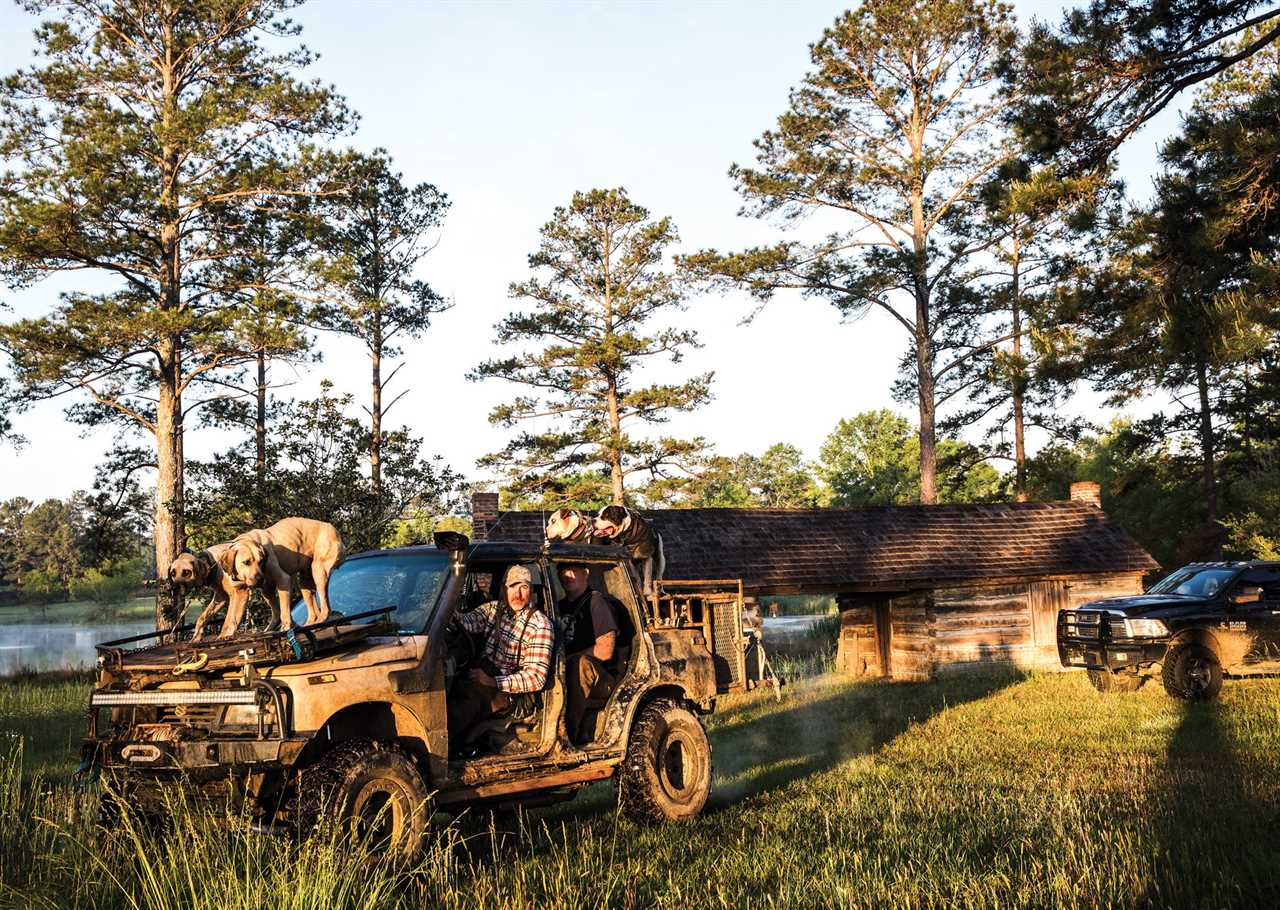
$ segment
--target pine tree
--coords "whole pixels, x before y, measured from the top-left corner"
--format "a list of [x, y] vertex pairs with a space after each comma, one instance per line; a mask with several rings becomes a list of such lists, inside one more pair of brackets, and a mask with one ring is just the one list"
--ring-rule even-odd
[[1280, 11], [1261, 0], [1092, 0], [1086, 6], [1069, 9], [1056, 28], [1042, 22], [1033, 23], [1023, 52], [1006, 77], [1023, 90], [1016, 117], [1022, 137], [1044, 157], [1058, 159], [1066, 173], [1106, 167], [1115, 149], [1184, 92], [1207, 81], [1230, 74], [1232, 68], [1271, 48], [1280, 37]]
[[428, 182], [406, 187], [402, 174], [393, 171], [387, 157], [377, 153], [356, 166], [351, 189], [334, 200], [332, 229], [327, 236], [327, 260], [322, 269], [328, 303], [320, 309], [319, 325], [357, 339], [366, 347], [371, 363], [371, 397], [365, 409], [371, 419], [370, 460], [373, 495], [381, 496], [383, 420], [405, 391], [384, 404], [384, 392], [403, 364], [384, 375], [385, 360], [399, 355], [398, 339], [418, 337], [430, 327], [431, 319], [451, 305], [415, 274], [423, 258], [434, 248], [436, 231], [450, 206], [447, 196]]
[[1214, 246], [1208, 233], [1216, 203], [1195, 167], [1167, 169], [1157, 182], [1157, 198], [1150, 207], [1132, 210], [1111, 234], [1107, 260], [1097, 272], [1083, 271], [1079, 286], [1064, 298], [1069, 308], [1059, 314], [1078, 334], [1077, 368], [1119, 404], [1161, 388], [1171, 392], [1177, 413], [1168, 419], [1159, 414], [1148, 430], [1160, 434], [1187, 431], [1195, 437], [1200, 452], [1205, 520], [1211, 531], [1219, 515], [1219, 485], [1217, 476], [1216, 385], [1244, 352], [1249, 318], [1229, 304], [1225, 293], [1242, 267], [1240, 253]]
[[[1096, 235], [1101, 215], [1114, 209], [1121, 187], [1099, 174], [1071, 180], [1059, 178], [1052, 167], [1035, 169], [1024, 158], [1001, 168], [983, 191], [983, 226], [993, 240], [986, 278], [968, 291], [982, 298], [969, 308], [976, 318], [989, 320], [983, 327], [987, 336], [1007, 336], [1009, 341], [996, 347], [982, 346], [975, 356], [958, 361], [955, 369], [942, 377], [937, 390], [939, 406], [964, 400], [939, 423], [944, 434], [954, 436], [978, 426], [986, 426], [985, 446], [990, 458], [1012, 461], [1015, 498], [1027, 500], [1027, 432], [1036, 427], [1054, 440], [1077, 440], [1088, 428], [1087, 420], [1067, 415], [1062, 408], [1073, 384], [1070, 378], [1047, 370], [1058, 348], [1069, 339], [1057, 323], [1052, 305], [1055, 285], [1061, 271], [1060, 263], [1074, 260]], [[939, 350], [954, 350], [973, 333], [969, 313], [961, 308], [952, 324], [938, 320]]]
[[926, 503], [936, 502], [936, 385], [939, 377], [1002, 338], [969, 339], [956, 358], [938, 363], [936, 322], [940, 305], [963, 305], [972, 257], [990, 245], [991, 239], [973, 231], [972, 216], [982, 183], [1016, 154], [999, 129], [1012, 98], [998, 91], [999, 77], [1017, 38], [1008, 7], [993, 0], [870, 0], [837, 20], [810, 49], [814, 70], [790, 96], [790, 107], [756, 143], [759, 167], [730, 169], [749, 213], [761, 218], [779, 214], [791, 224], [817, 212], [839, 229], [813, 244], [791, 241], [726, 256], [709, 250], [685, 260], [692, 273], [726, 288], [743, 287], [762, 302], [788, 287], [829, 301], [849, 320], [877, 307], [908, 333], [919, 416], [920, 499]]
[[106, 293], [69, 293], [52, 315], [6, 326], [0, 339], [13, 360], [17, 379], [29, 397], [81, 396], [70, 416], [89, 423], [111, 420], [132, 425], [154, 438], [158, 478], [154, 521], [157, 565], [166, 566], [184, 544], [183, 436], [185, 420], [200, 387], [251, 357], [236, 335], [240, 313], [219, 264], [238, 253], [241, 238], [235, 210], [280, 208], [282, 200], [319, 193], [333, 163], [305, 144], [313, 137], [340, 133], [348, 127], [351, 115], [328, 87], [297, 81], [291, 73], [313, 60], [306, 49], [278, 50], [281, 38], [297, 35], [298, 27], [283, 17], [292, 0], [81, 0], [71, 4], [32, 1], [30, 11], [55, 15], [36, 30], [42, 61], [5, 79], [0, 100], [0, 153], [18, 166], [0, 178], [0, 261], [11, 284], [23, 285], [55, 271], [98, 271], [118, 283]]
[[608, 471], [612, 503], [625, 502], [627, 477], [641, 472], [660, 477], [675, 468], [690, 469], [705, 445], [704, 440], [636, 436], [633, 428], [665, 423], [671, 413], [691, 411], [708, 400], [711, 374], [698, 375], [678, 384], [639, 384], [637, 370], [659, 357], [678, 363], [684, 351], [698, 345], [695, 332], [677, 328], [649, 329], [650, 320], [683, 307], [682, 291], [676, 276], [662, 269], [663, 254], [678, 238], [670, 218], [653, 219], [620, 188], [576, 193], [568, 207], [557, 208], [541, 232], [541, 247], [529, 257], [530, 267], [544, 275], [511, 285], [511, 297], [532, 301], [532, 310], [510, 314], [496, 327], [500, 344], [532, 342], [536, 347], [508, 358], [483, 362], [472, 374], [473, 379], [501, 378], [534, 391], [492, 411], [490, 421], [508, 428], [526, 422], [534, 427], [518, 435], [505, 449], [481, 459], [481, 467], [506, 469], [514, 492], [537, 495], [547, 480], [597, 467]]

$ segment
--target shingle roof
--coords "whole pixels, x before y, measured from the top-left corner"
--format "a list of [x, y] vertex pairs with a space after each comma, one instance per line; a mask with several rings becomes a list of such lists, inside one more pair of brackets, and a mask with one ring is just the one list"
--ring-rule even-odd
[[[641, 512], [663, 536], [667, 564], [666, 577], [674, 579], [741, 578], [750, 593], [766, 593], [900, 590], [943, 581], [1110, 572], [1147, 572], [1159, 567], [1152, 557], [1102, 511], [1083, 502], [1064, 502], [929, 506], [890, 506], [861, 509], [773, 510], [761, 509], [678, 509]], [[542, 540], [545, 512], [503, 512], [488, 533], [489, 540]]]

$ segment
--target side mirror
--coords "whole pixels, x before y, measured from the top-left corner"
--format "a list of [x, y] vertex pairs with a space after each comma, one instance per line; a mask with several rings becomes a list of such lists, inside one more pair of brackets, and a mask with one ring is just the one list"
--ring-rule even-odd
[[1252, 585], [1245, 585], [1232, 593], [1229, 598], [1231, 603], [1236, 604], [1245, 604], [1260, 602], [1262, 591], [1260, 587]]

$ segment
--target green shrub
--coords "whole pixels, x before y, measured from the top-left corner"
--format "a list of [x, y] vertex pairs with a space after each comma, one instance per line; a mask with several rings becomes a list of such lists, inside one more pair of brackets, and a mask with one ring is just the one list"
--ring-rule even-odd
[[24, 598], [27, 602], [39, 604], [46, 604], [65, 599], [67, 593], [59, 576], [54, 572], [43, 569], [32, 569], [24, 574], [21, 578], [20, 583]]
[[104, 562], [100, 568], [90, 568], [79, 577], [72, 580], [70, 587], [72, 597], [77, 600], [90, 600], [97, 604], [113, 605], [127, 602], [141, 586], [143, 578], [140, 561], [136, 560]]
[[1251, 511], [1243, 515], [1233, 515], [1219, 522], [1227, 531], [1226, 555], [1244, 559], [1262, 559], [1271, 560], [1280, 559], [1280, 545], [1272, 532], [1272, 525], [1255, 512]]

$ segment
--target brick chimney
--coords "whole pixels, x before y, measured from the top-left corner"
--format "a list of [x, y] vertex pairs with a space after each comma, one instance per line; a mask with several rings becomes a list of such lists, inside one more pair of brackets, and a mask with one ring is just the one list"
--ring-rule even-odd
[[495, 492], [473, 492], [471, 504], [472, 508], [472, 540], [487, 540], [489, 531], [497, 521], [499, 513], [499, 494]]
[[1091, 481], [1080, 481], [1070, 484], [1070, 500], [1092, 505], [1097, 508], [1101, 509], [1101, 484]]

